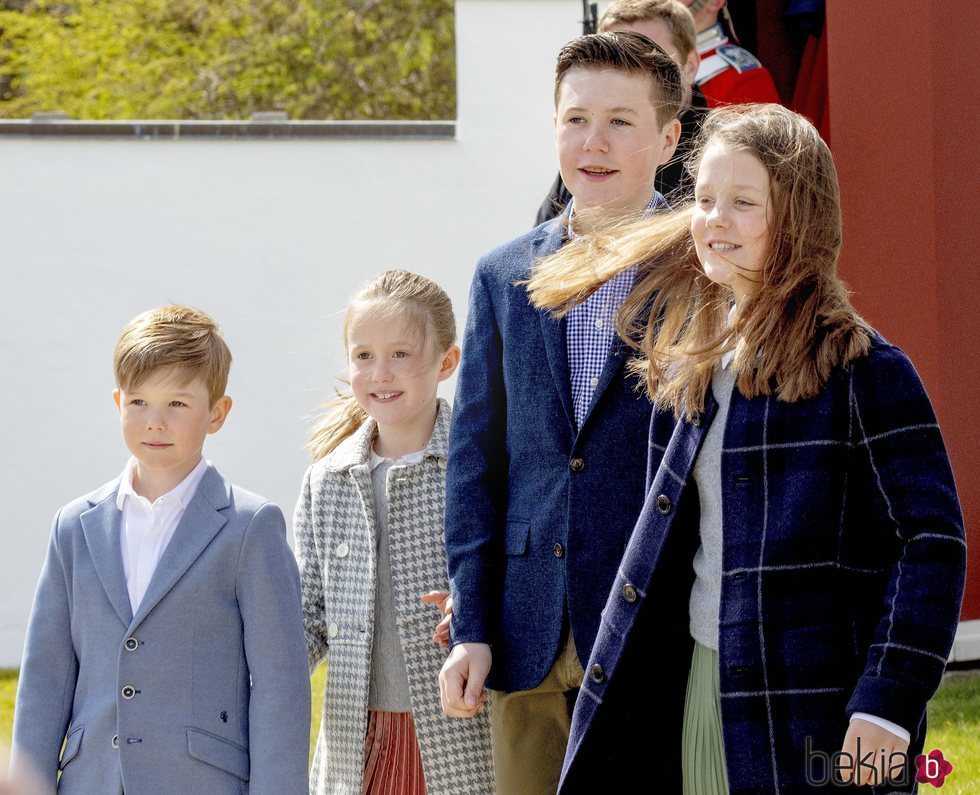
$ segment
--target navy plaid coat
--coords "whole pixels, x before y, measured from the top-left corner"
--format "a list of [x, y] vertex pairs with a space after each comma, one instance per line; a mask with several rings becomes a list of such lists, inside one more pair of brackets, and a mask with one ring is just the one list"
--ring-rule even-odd
[[[901, 351], [878, 337], [867, 356], [838, 371], [817, 398], [789, 404], [768, 396], [749, 400], [734, 390], [724, 436], [721, 469], [723, 496], [723, 570], [719, 632], [721, 709], [727, 768], [732, 794], [807, 792], [805, 747], [831, 754], [841, 748], [851, 712], [860, 711], [887, 719], [911, 730], [910, 758], [923, 746], [926, 703], [940, 682], [957, 624], [965, 574], [964, 532], [951, 469], [934, 413], [914, 368]], [[679, 791], [680, 722], [691, 644], [687, 628], [692, 556], [698, 542], [698, 495], [690, 472], [717, 405], [709, 393], [705, 414], [685, 422], [658, 411], [651, 424], [647, 498], [608, 600], [573, 719], [560, 793], [627, 790]], [[651, 725], [663, 733], [664, 724], [675, 728], [668, 746], [654, 749], [646, 739]], [[914, 775], [907, 786], [876, 792], [913, 791]]]

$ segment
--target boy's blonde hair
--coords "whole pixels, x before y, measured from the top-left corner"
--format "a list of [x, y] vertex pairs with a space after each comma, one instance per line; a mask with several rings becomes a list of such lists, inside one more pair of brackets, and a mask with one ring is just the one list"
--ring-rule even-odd
[[[447, 352], [456, 342], [456, 323], [450, 297], [439, 285], [424, 276], [403, 270], [388, 270], [364, 285], [349, 299], [343, 326], [343, 340], [346, 348], [350, 328], [358, 311], [389, 317], [399, 313], [406, 316], [410, 327], [424, 347], [431, 347], [433, 356]], [[325, 406], [325, 414], [315, 426], [307, 446], [314, 461], [324, 457], [355, 432], [370, 417], [356, 401], [352, 392], [337, 392], [336, 398]]]
[[598, 26], [599, 33], [608, 31], [618, 24], [627, 24], [651, 20], [662, 20], [666, 26], [676, 49], [685, 58], [696, 49], [697, 33], [693, 16], [689, 9], [676, 0], [613, 0], [601, 16]]
[[126, 325], [115, 348], [113, 360], [116, 384], [120, 389], [135, 389], [155, 371], [162, 368], [174, 368], [189, 382], [199, 377], [206, 385], [212, 407], [225, 393], [232, 356], [213, 318], [199, 310], [184, 305], [168, 304], [143, 312]]

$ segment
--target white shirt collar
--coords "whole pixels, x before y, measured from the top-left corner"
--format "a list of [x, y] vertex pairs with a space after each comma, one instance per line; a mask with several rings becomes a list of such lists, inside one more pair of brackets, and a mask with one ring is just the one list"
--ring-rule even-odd
[[421, 462], [425, 453], [425, 449], [407, 454], [397, 459], [392, 459], [383, 457], [377, 454], [372, 447], [370, 451], [369, 466], [369, 470], [373, 471], [380, 465], [385, 462], [390, 462], [394, 464], [413, 465]]
[[[182, 509], [186, 509], [209, 465], [208, 461], [202, 457], [194, 469], [174, 488], [160, 497], [157, 501], [167, 498], [175, 498]], [[133, 484], [136, 462], [136, 458], [131, 456], [122, 474], [116, 501], [117, 508], [122, 511], [126, 498], [131, 497], [145, 499], [135, 491]]]
[[701, 56], [707, 51], [711, 50], [728, 43], [728, 38], [721, 23], [720, 22], [698, 33], [696, 39], [696, 48]]

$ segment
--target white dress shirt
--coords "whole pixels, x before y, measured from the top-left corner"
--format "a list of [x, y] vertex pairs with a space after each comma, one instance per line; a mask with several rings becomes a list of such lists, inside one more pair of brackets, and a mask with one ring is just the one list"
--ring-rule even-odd
[[132, 610], [135, 615], [160, 560], [176, 529], [208, 466], [208, 462], [203, 458], [181, 483], [152, 503], [135, 492], [132, 482], [137, 459], [131, 457], [122, 475], [116, 503], [122, 513], [120, 538], [122, 561]]

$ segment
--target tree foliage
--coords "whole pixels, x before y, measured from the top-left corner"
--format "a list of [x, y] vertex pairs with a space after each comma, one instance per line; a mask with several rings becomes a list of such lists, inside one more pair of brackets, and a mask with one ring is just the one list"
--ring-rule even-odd
[[0, 117], [23, 118], [43, 110], [65, 110], [74, 119], [245, 119], [258, 110], [285, 110], [291, 119], [452, 119], [455, 115], [455, 72], [453, 0], [121, 0], [0, 0]]

